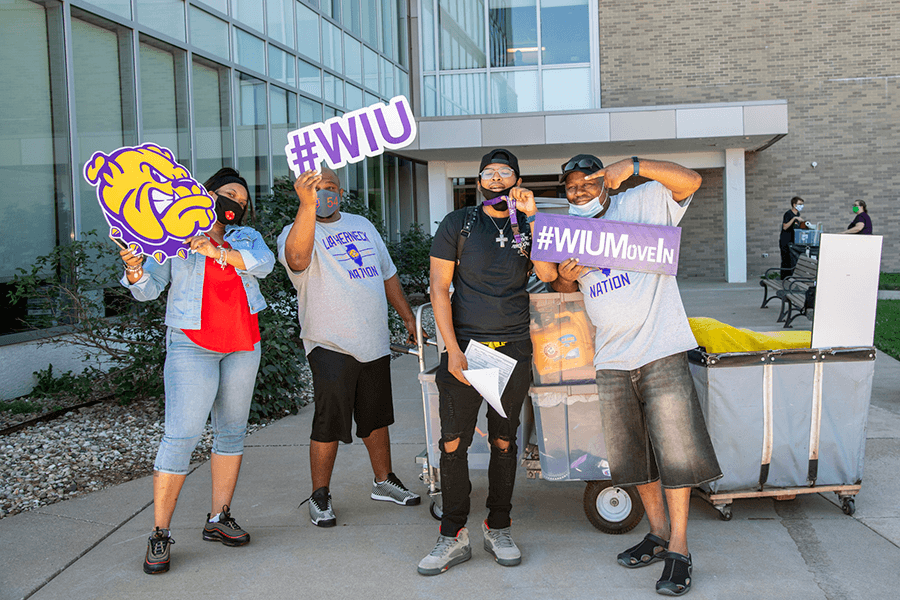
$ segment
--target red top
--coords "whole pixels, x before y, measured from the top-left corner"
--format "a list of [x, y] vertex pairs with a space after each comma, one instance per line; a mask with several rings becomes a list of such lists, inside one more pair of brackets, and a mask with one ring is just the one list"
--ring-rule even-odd
[[[201, 312], [201, 329], [182, 329], [188, 338], [198, 345], [208, 350], [222, 353], [253, 350], [255, 344], [260, 341], [260, 336], [257, 314], [251, 314], [243, 281], [231, 264], [222, 269], [214, 259], [206, 257]], [[219, 247], [215, 240], [209, 239], [214, 246]], [[230, 248], [229, 243], [225, 242], [221, 247]]]

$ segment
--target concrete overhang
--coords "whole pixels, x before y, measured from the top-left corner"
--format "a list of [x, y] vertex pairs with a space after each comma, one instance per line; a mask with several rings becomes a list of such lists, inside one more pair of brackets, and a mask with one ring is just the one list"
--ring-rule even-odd
[[491, 148], [504, 147], [512, 150], [520, 160], [540, 160], [549, 156], [569, 156], [586, 151], [600, 156], [723, 152], [727, 148], [739, 148], [749, 151], [763, 150], [788, 134], [788, 108], [786, 99], [765, 101], [638, 107], [545, 113], [519, 113], [512, 115], [487, 115], [456, 117], [422, 118], [418, 120], [418, 135], [412, 144], [397, 152], [403, 156], [424, 161], [472, 161]]

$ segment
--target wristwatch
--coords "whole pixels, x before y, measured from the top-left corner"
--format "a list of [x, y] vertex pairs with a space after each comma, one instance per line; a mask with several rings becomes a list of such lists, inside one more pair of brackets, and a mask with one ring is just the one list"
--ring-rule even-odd
[[639, 175], [640, 167], [640, 163], [638, 157], [634, 156], [632, 157], [633, 165], [633, 176], [637, 176]]

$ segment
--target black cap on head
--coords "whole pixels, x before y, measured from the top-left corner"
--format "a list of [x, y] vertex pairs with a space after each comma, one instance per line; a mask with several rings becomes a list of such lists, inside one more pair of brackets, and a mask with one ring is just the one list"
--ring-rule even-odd
[[483, 156], [479, 169], [479, 174], [488, 165], [494, 163], [507, 165], [515, 171], [516, 177], [520, 177], [520, 173], [518, 161], [515, 155], [506, 149], [499, 148], [491, 151]]
[[564, 183], [568, 174], [577, 171], [581, 172], [587, 175], [591, 174], [603, 168], [603, 163], [596, 156], [588, 154], [578, 154], [565, 163], [561, 166], [562, 172], [560, 179], [560, 183]]

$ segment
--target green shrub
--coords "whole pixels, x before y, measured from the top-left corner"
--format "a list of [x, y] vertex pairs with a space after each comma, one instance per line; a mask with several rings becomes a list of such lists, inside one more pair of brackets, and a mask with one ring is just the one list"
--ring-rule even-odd
[[889, 273], [883, 272], [880, 274], [879, 289], [884, 290], [900, 290], [900, 273]]
[[877, 305], [874, 338], [874, 345], [880, 350], [900, 361], [900, 300], [878, 300]]

